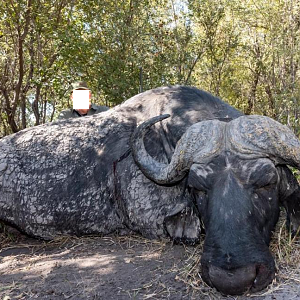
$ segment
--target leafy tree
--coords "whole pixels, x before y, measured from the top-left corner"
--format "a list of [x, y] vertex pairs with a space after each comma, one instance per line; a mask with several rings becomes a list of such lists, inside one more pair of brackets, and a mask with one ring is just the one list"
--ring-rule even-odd
[[140, 92], [139, 71], [143, 69], [143, 86], [144, 90], [167, 84], [189, 84], [210, 91], [246, 113], [262, 114], [272, 116], [299, 131], [300, 73], [299, 69], [300, 53], [299, 49], [300, 7], [300, 0], [276, 0], [272, 1], [256, 0], [239, 1], [235, 0], [122, 0], [118, 1], [110, 0], [20, 0], [3, 2], [0, 11], [0, 137], [30, 126], [55, 120], [59, 111], [70, 106], [70, 97], [71, 83], [76, 80], [86, 80], [91, 88], [94, 96], [94, 103], [113, 106]]
[[34, 124], [37, 125], [46, 121], [46, 111], [48, 107], [48, 97], [45, 95], [50, 95], [52, 88], [55, 88], [55, 79], [59, 74], [56, 62], [59, 56], [59, 49], [61, 42], [58, 38], [58, 32], [62, 32], [67, 27], [68, 11], [71, 8], [66, 0], [50, 1], [19, 0], [15, 2], [11, 1], [4, 2], [0, 9], [0, 29], [1, 33], [0, 44], [1, 53], [0, 90], [1, 111], [4, 133], [16, 132], [25, 128], [32, 123], [32, 113], [35, 119]]

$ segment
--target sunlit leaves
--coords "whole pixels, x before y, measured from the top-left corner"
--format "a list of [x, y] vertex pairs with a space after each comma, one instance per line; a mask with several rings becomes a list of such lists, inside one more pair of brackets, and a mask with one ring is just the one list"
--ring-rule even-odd
[[[75, 0], [34, 0], [30, 12], [30, 27], [23, 44], [24, 59], [23, 63], [24, 73], [21, 92], [15, 111], [15, 119], [19, 129], [25, 126], [19, 122], [25, 118], [30, 126], [33, 112], [29, 97], [36, 97], [35, 116], [40, 118], [37, 123], [51, 120], [52, 114], [45, 115], [45, 103], [58, 111], [71, 105], [69, 95], [72, 81], [81, 79], [87, 81], [94, 95], [93, 102], [113, 106], [138, 93], [140, 88], [139, 75], [141, 66], [143, 70], [143, 86], [144, 90], [167, 84], [185, 84], [194, 85], [218, 95], [246, 113], [266, 114], [286, 123], [298, 130], [299, 125], [300, 77], [300, 28], [300, 0], [248, 0], [244, 1], [232, 0]], [[19, 74], [19, 38], [24, 31], [28, 0], [6, 1], [0, 7], [0, 85], [2, 91], [0, 112], [4, 116], [1, 120], [10, 128], [7, 105], [13, 106]], [[26, 98], [26, 111], [19, 108]], [[9, 102], [4, 96], [3, 89], [7, 92]]]

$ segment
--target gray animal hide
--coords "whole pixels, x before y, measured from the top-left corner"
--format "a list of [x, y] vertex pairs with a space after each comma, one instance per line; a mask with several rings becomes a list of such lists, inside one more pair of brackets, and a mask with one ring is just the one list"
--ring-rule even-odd
[[190, 125], [203, 120], [221, 118], [236, 118], [242, 114], [212, 95], [193, 88], [176, 86], [156, 89], [136, 96], [111, 110], [93, 116], [59, 121], [27, 129], [0, 140], [0, 219], [6, 221], [32, 236], [50, 239], [59, 235], [73, 234], [78, 235], [106, 233], [126, 229], [133, 230], [149, 237], [165, 236], [163, 222], [166, 217], [183, 209], [190, 199], [181, 196], [183, 183], [173, 186], [165, 187], [157, 185], [145, 177], [134, 163], [129, 147], [130, 136], [138, 124], [154, 116], [166, 113], [171, 114], [171, 118], [155, 126], [145, 138], [146, 149], [157, 160], [168, 163], [178, 140]]

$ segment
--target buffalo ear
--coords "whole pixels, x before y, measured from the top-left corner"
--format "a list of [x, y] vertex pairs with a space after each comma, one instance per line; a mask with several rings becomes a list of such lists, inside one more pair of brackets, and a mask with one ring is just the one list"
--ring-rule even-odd
[[277, 168], [279, 173], [280, 178], [279, 193], [279, 199], [281, 203], [285, 208], [287, 213], [287, 227], [291, 232], [292, 236], [294, 236], [298, 233], [299, 235], [300, 225], [300, 187], [298, 182], [289, 168], [285, 166], [281, 166]]

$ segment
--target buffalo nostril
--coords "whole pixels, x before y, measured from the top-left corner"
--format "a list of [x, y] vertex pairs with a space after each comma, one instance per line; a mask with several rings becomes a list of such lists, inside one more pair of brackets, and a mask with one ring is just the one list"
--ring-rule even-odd
[[258, 264], [260, 265], [257, 265], [256, 270], [257, 275], [252, 287], [251, 288], [251, 292], [257, 292], [261, 290], [266, 287], [266, 286], [272, 282], [275, 276], [275, 272], [273, 267], [271, 267], [271, 268], [266, 265], [262, 264]]
[[211, 265], [209, 266], [208, 271], [209, 278], [212, 285], [223, 294], [232, 295], [240, 295], [244, 293], [249, 290], [252, 286], [255, 280], [256, 276], [256, 267], [253, 263], [253, 265], [248, 265], [248, 266], [231, 270], [227, 270]]

